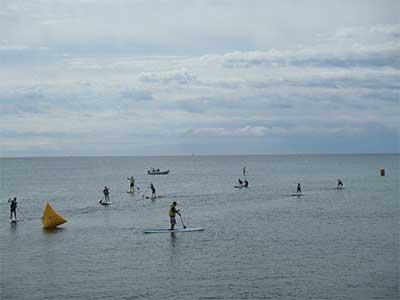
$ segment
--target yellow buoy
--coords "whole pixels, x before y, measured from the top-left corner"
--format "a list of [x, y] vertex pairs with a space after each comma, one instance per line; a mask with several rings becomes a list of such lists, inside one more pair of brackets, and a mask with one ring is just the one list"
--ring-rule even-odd
[[46, 202], [46, 204], [43, 215], [42, 220], [44, 230], [45, 229], [49, 229], [54, 228], [59, 225], [63, 224], [67, 222], [63, 217], [54, 210], [48, 202]]

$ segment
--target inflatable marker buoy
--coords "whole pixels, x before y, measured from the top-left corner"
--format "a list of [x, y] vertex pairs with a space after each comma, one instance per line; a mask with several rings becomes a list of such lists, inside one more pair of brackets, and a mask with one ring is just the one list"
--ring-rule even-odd
[[67, 222], [63, 217], [54, 210], [48, 202], [46, 202], [46, 204], [43, 215], [42, 219], [43, 229], [52, 229], [58, 226]]

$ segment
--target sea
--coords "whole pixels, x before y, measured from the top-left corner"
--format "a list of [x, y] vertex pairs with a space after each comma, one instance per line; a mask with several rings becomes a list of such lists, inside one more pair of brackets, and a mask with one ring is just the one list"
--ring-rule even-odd
[[[12, 158], [0, 158], [0, 299], [7, 299], [294, 299], [399, 299], [399, 154], [370, 155], [274, 155], [228, 156], [100, 157]], [[175, 200], [187, 227], [202, 227], [205, 231], [177, 233], [143, 234], [145, 228], [169, 228], [168, 210]], [[69, 221], [55, 230], [43, 230], [41, 220], [46, 202]], [[17, 197], [19, 223], [9, 223], [9, 197]], [[99, 204], [104, 186], [109, 186], [112, 204], [106, 207]], [[249, 188], [234, 188], [239, 178], [243, 179], [244, 166]], [[134, 194], [127, 193], [130, 176], [134, 176], [138, 189]], [[168, 175], [147, 175], [147, 169], [171, 170]], [[150, 195], [150, 183], [154, 184], [157, 194], [164, 197], [152, 200], [144, 197]], [[292, 196], [300, 182], [304, 196]], [[343, 181], [344, 189], [336, 189], [338, 177]], [[182, 222], [178, 217], [176, 228], [182, 228]], [[380, 169], [385, 169], [385, 176], [380, 176]]]

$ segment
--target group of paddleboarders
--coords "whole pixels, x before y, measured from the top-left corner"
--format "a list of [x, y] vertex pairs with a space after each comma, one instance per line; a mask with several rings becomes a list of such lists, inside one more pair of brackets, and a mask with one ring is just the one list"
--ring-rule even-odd
[[[102, 204], [104, 200], [105, 203], [110, 202], [110, 198], [109, 196], [110, 194], [110, 190], [106, 185], [103, 190], [103, 198], [98, 202]], [[134, 193], [135, 191], [135, 187], [139, 190], [139, 187], [135, 186], [135, 179], [133, 176], [127, 178], [129, 181], [130, 182], [129, 193]], [[157, 198], [156, 197], [156, 189], [153, 183], [151, 181], [149, 189], [150, 188], [152, 193], [150, 198], [153, 199]]]
[[[343, 184], [342, 180], [341, 179], [337, 179], [337, 189], [342, 189], [344, 187]], [[296, 195], [301, 195], [302, 191], [300, 182], [299, 184], [298, 182], [297, 187]]]

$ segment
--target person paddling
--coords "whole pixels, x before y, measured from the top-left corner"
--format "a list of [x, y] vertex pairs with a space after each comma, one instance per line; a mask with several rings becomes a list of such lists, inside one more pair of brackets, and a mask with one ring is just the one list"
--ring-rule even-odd
[[244, 187], [248, 188], [246, 187], [248, 187], [248, 182], [246, 178], [244, 181]]
[[300, 183], [298, 183], [297, 188], [297, 195], [301, 194], [301, 187]]
[[343, 188], [343, 184], [341, 180], [342, 179], [337, 179], [337, 188]]
[[175, 200], [171, 205], [169, 211], [170, 223], [171, 225], [170, 230], [174, 230], [174, 226], [176, 225], [176, 221], [175, 217], [177, 213], [180, 217], [180, 211], [177, 209], [176, 208], [177, 203]]
[[130, 182], [130, 189], [129, 191], [133, 193], [135, 190], [135, 179], [133, 176], [127, 178]]
[[9, 198], [8, 201], [10, 204], [10, 218], [12, 221], [12, 215], [14, 215], [14, 219], [17, 220], [16, 212], [17, 206], [17, 199], [15, 196], [13, 199]]
[[153, 184], [151, 182], [150, 188], [152, 192], [151, 199], [157, 198], [156, 197], [156, 190]]
[[105, 186], [103, 191], [104, 197], [104, 202], [110, 202], [109, 194], [110, 192], [108, 187], [106, 186]]
[[239, 177], [238, 182], [240, 186], [243, 186], [243, 182]]

